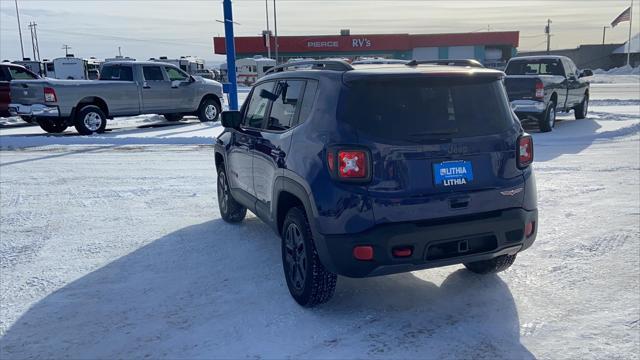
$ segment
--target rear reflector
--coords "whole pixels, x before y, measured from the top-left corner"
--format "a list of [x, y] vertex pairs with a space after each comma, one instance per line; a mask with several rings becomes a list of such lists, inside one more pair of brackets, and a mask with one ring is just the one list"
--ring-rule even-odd
[[518, 137], [517, 156], [517, 164], [518, 168], [522, 169], [527, 167], [533, 162], [534, 156], [533, 141], [531, 136], [527, 134]]
[[360, 260], [366, 261], [374, 259], [373, 258], [373, 247], [371, 246], [357, 246], [353, 248], [353, 255], [355, 259]]
[[535, 228], [535, 222], [530, 222], [525, 225], [525, 236], [526, 238], [530, 237], [533, 233]]
[[408, 247], [402, 247], [398, 248], [394, 248], [392, 252], [394, 257], [410, 257], [412, 254], [412, 248]]

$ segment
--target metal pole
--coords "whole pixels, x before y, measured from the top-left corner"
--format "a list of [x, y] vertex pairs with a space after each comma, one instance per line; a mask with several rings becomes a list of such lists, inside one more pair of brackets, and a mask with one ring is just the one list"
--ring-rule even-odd
[[603, 26], [603, 34], [602, 43], [604, 46], [605, 42], [606, 30], [607, 26]]
[[32, 22], [30, 22], [28, 26], [30, 30], [31, 39], [32, 47], [33, 60], [36, 60], [36, 53], [34, 35], [33, 26], [34, 26]]
[[227, 63], [227, 67], [229, 83], [228, 91], [229, 103], [229, 110], [238, 110], [237, 85], [235, 58], [234, 29], [233, 28], [232, 2], [231, 0], [223, 0], [225, 35], [225, 42]]
[[24, 59], [24, 51], [22, 35], [21, 29], [20, 18], [19, 13], [17, 0], [15, 0], [15, 4], [17, 19], [19, 33], [20, 43], [21, 49], [22, 59]]
[[274, 8], [274, 32], [275, 40], [274, 38], [275, 46], [275, 54], [276, 66], [278, 63], [278, 51], [279, 53], [278, 44], [278, 38], [277, 23], [277, 19], [276, 0], [273, 0]]
[[37, 57], [37, 61], [40, 61], [41, 57], [40, 58], [39, 45], [37, 31], [37, 25], [34, 21], [34, 33], [36, 44]]
[[550, 52], [550, 43], [551, 31], [550, 27], [551, 21], [552, 20], [548, 19], [547, 28], [547, 49], [546, 51], [548, 55]]
[[265, 0], [266, 23], [266, 28], [267, 32], [266, 37], [267, 57], [271, 59], [271, 48], [270, 43], [271, 41], [270, 36], [269, 17], [268, 4], [268, 0]]
[[633, 2], [633, 0], [631, 0], [630, 10], [629, 25], [629, 30], [627, 52], [627, 66], [631, 65], [630, 64], [631, 45], [632, 25]]

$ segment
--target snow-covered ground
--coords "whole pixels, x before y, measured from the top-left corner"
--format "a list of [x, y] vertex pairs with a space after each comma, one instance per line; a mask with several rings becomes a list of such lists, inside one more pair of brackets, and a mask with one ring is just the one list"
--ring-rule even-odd
[[[575, 122], [572, 115], [563, 115], [552, 133], [540, 134], [533, 127], [540, 216], [539, 236], [533, 247], [521, 254], [511, 269], [496, 276], [477, 276], [457, 266], [369, 279], [339, 278], [336, 296], [330, 303], [316, 309], [301, 309], [289, 296], [282, 272], [278, 237], [253, 215], [237, 226], [224, 223], [219, 217], [211, 140], [221, 130], [218, 124], [166, 124], [159, 118], [141, 117], [112, 124], [113, 132], [85, 138], [70, 130], [64, 135], [46, 136], [36, 127], [0, 128], [0, 237], [0, 359], [43, 358], [481, 358], [638, 358], [640, 341], [640, 96], [626, 99], [613, 93], [602, 95], [594, 85], [589, 118]], [[622, 95], [638, 89], [621, 86]]]

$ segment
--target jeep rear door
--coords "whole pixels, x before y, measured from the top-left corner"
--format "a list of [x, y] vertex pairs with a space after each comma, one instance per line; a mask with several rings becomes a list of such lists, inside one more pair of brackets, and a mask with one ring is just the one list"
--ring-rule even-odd
[[[357, 128], [360, 143], [371, 151], [372, 163], [372, 179], [367, 188], [377, 223], [409, 221], [481, 213], [522, 206], [523, 173], [515, 167], [516, 142], [521, 130], [520, 125], [512, 116], [503, 86], [498, 78], [465, 74], [459, 75], [431, 77], [427, 76], [399, 77], [390, 76], [384, 79], [370, 80], [363, 79], [349, 83], [341, 119]], [[517, 189], [513, 195], [501, 195], [501, 191]]]

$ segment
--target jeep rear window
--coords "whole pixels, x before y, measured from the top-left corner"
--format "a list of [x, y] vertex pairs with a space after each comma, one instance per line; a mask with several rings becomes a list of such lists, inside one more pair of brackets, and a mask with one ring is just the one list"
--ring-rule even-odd
[[494, 79], [461, 79], [442, 78], [425, 80], [369, 81], [355, 82], [342, 98], [339, 113], [343, 115], [343, 120], [355, 126], [360, 133], [380, 139], [399, 141], [420, 142], [422, 138], [443, 137], [462, 137], [495, 134], [506, 130], [513, 125], [513, 121], [502, 83]]

